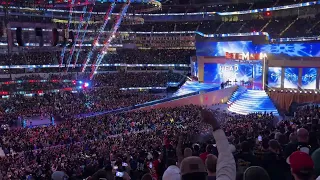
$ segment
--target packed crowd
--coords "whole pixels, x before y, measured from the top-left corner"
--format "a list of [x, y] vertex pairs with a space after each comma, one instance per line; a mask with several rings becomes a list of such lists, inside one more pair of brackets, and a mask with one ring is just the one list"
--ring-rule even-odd
[[61, 118], [66, 118], [81, 114], [87, 114], [104, 111], [108, 111], [131, 106], [162, 98], [162, 96], [150, 94], [151, 93], [143, 92], [121, 91], [117, 89], [108, 87], [108, 88], [103, 87], [99, 88], [95, 88], [77, 92], [65, 91], [49, 93], [45, 93], [44, 95], [38, 95], [31, 97], [25, 97], [22, 95], [17, 95], [13, 96], [8, 99], [0, 99], [1, 107], [0, 113], [1, 111], [0, 124], [6, 124], [20, 126], [19, 117], [25, 118], [28, 117], [37, 117], [41, 116], [44, 117], [53, 116]]
[[[71, 74], [67, 75], [53, 75], [46, 78], [42, 76], [35, 75], [29, 75], [21, 77], [15, 78], [14, 80], [6, 79], [2, 82], [0, 82], [0, 88], [2, 92], [6, 92], [6, 94], [16, 94], [20, 92], [30, 93], [49, 92], [57, 90], [66, 91], [81, 89], [83, 88], [85, 82], [88, 82], [88, 86], [91, 85], [91, 81], [89, 79], [88, 74], [80, 75], [76, 76]], [[94, 76], [93, 87], [104, 87], [106, 86], [114, 88], [144, 87], [166, 87], [168, 82], [173, 82], [178, 83], [185, 79], [183, 75], [177, 73], [157, 72], [139, 72], [133, 73], [115, 72], [113, 73], [108, 73], [98, 74]]]
[[303, 0], [299, 1], [293, 0], [289, 0], [277, 1], [277, 0], [259, 1], [242, 2], [234, 3], [228, 3], [224, 4], [218, 3], [211, 4], [213, 3], [209, 0], [200, 0], [196, 1], [191, 0], [187, 1], [168, 1], [162, 2], [162, 9], [158, 11], [152, 12], [153, 13], [185, 13], [200, 12], [198, 11], [205, 12], [224, 12], [243, 11], [264, 8], [273, 7], [293, 4], [305, 2], [307, 2], [310, 0]]
[[148, 72], [142, 72], [138, 73], [132, 72], [129, 72], [125, 73], [109, 73], [99, 74], [95, 75], [93, 80], [94, 84], [94, 86], [100, 87], [101, 86], [116, 86], [120, 88], [137, 87], [165, 87], [167, 86], [167, 82], [179, 82], [183, 80], [184, 76], [180, 74], [176, 73], [158, 72], [160, 73]]
[[[271, 38], [290, 37], [305, 37], [318, 35], [318, 31], [320, 27], [319, 20], [319, 14], [309, 16], [295, 16], [273, 17], [258, 19], [243, 20], [231, 21], [219, 21], [207, 20], [195, 22], [154, 22], [150, 23], [146, 22], [145, 24], [141, 25], [122, 26], [123, 31], [144, 31], [151, 32], [149, 31], [160, 32], [187, 31], [197, 31], [208, 34], [218, 34], [239, 33], [262, 32], [268, 32]], [[302, 29], [302, 24], [304, 25]]]
[[[232, 115], [213, 109], [213, 113], [193, 104], [184, 107], [168, 108], [146, 111], [137, 111], [103, 116], [86, 119], [69, 119], [62, 123], [55, 126], [27, 129], [13, 129], [2, 132], [1, 146], [7, 156], [0, 159], [1, 178], [6, 179], [21, 179], [27, 176], [31, 179], [47, 179], [51, 177], [55, 180], [64, 177], [71, 179], [97, 179], [101, 178], [112, 179], [169, 179], [238, 179], [252, 180], [257, 179], [291, 179], [293, 174], [294, 180], [311, 180], [320, 175], [319, 166], [320, 158], [319, 141], [319, 129], [314, 119], [319, 120], [319, 106], [311, 106], [298, 110], [292, 119], [282, 121], [275, 126], [276, 118], [271, 114]], [[192, 169], [191, 165], [195, 165]]]
[[28, 92], [45, 91], [50, 90], [70, 88], [74, 88], [76, 87], [74, 83], [70, 80], [66, 81], [68, 82], [61, 80], [56, 80], [48, 82], [43, 82], [35, 80], [30, 80], [28, 81], [16, 82], [9, 84], [1, 84], [0, 87], [2, 91], [5, 91], [10, 93], [21, 92]]
[[59, 60], [57, 57], [58, 52], [29, 52], [25, 53], [22, 53], [18, 54], [14, 53], [10, 54], [3, 54], [1, 55], [1, 59], [0, 61], [1, 65], [43, 65], [54, 64], [58, 64]]
[[[0, 86], [3, 92], [7, 92], [10, 97], [0, 100], [0, 111], [1, 113], [0, 124], [6, 124], [20, 126], [19, 117], [23, 119], [27, 117], [36, 117], [41, 116], [45, 117], [52, 116], [66, 118], [81, 114], [88, 114], [97, 112], [108, 111], [128, 107], [163, 98], [163, 95], [158, 95], [150, 93], [147, 91], [122, 90], [121, 88], [137, 87], [166, 87], [168, 82], [179, 82], [183, 79], [182, 75], [174, 73], [109, 73], [107, 74], [97, 74], [92, 81], [87, 81], [85, 76], [78, 76], [81, 80], [72, 79], [66, 80], [63, 78], [73, 78], [72, 75], [60, 75], [51, 74], [47, 79], [38, 75], [33, 75], [17, 77], [14, 81], [3, 82]], [[23, 94], [36, 94], [31, 97], [27, 96]], [[88, 88], [83, 85], [87, 82], [89, 82]], [[50, 82], [40, 82], [46, 80]]]
[[[136, 64], [190, 64], [190, 56], [195, 55], [195, 52], [191, 50], [174, 50], [168, 49], [156, 50], [141, 50], [137, 49], [133, 50], [127, 49], [125, 50], [120, 50], [113, 52], [108, 53], [102, 61], [102, 63], [109, 64], [119, 63]], [[0, 62], [1, 65], [55, 65], [59, 64], [60, 60], [61, 53], [57, 52], [50, 52], [52, 53], [44, 52], [27, 52], [27, 53], [4, 55], [2, 55]], [[87, 51], [84, 51], [79, 54], [77, 61], [77, 64], [82, 64], [86, 58], [88, 53]], [[70, 62], [72, 66], [76, 60], [77, 53], [75, 52]], [[64, 59], [64, 64], [68, 61], [70, 53], [66, 52]], [[93, 54], [92, 59], [96, 58], [97, 53]], [[89, 64], [93, 63], [90, 60]]]
[[31, 75], [27, 75], [15, 77], [8, 79], [2, 79], [2, 82], [0, 82], [0, 87], [1, 91], [6, 92], [9, 94], [16, 94], [20, 92], [25, 92], [26, 94], [31, 93], [41, 93], [54, 90], [73, 89], [78, 85], [77, 81], [73, 78], [72, 74], [65, 74], [67, 75], [59, 74], [50, 74], [47, 76], [43, 76], [35, 74], [29, 74]]
[[[243, 11], [251, 9], [264, 8], [287, 5], [305, 2], [309, 2], [311, 0], [302, 0], [298, 1], [294, 0], [285, 0], [279, 1], [275, 0], [261, 1], [254, 1], [246, 2], [230, 3], [220, 4], [216, 3], [212, 4], [212, 2], [208, 0], [201, 0], [197, 1], [191, 0], [185, 1], [165, 1], [161, 2], [162, 6], [163, 7], [156, 11], [147, 12], [150, 13], [176, 13], [197, 12], [201, 11], [218, 12], [222, 12]], [[23, 22], [27, 20], [34, 20], [34, 22], [50, 22], [50, 18], [43, 18], [35, 16], [27, 16], [21, 19], [14, 16], [10, 16], [9, 19], [12, 20], [19, 21]], [[36, 3], [28, 3], [30, 2], [22, 3], [17, 1], [10, 2], [13, 7], [14, 5], [24, 7], [35, 7], [37, 8], [46, 2], [45, 0], [41, 0]], [[136, 5], [129, 8], [127, 12], [134, 13], [140, 12], [140, 8], [145, 9], [148, 7]], [[105, 6], [95, 6], [94, 11], [102, 12], [105, 11]], [[67, 10], [64, 12], [59, 12], [61, 11], [54, 12], [54, 15], [62, 16], [63, 15], [67, 15], [68, 11]], [[115, 8], [115, 12], [119, 12], [121, 7], [121, 3]], [[21, 11], [18, 9], [11, 9], [8, 11], [12, 13]], [[66, 5], [65, 2], [56, 2], [59, 6]], [[82, 10], [81, 6], [77, 7], [74, 8], [79, 11]]]
[[118, 50], [116, 54], [111, 54], [107, 55], [105, 62], [112, 63], [117, 63], [138, 64], [190, 64], [190, 57], [196, 54], [195, 53], [195, 52], [191, 50], [181, 50], [177, 49], [157, 50], [131, 50], [125, 49], [127, 50]]
[[[319, 14], [314, 17], [306, 17], [298, 18], [297, 16], [279, 17], [267, 19], [256, 19], [248, 21], [214, 22], [208, 21], [204, 21], [200, 23], [199, 30], [200, 32], [214, 34], [239, 33], [262, 32], [267, 32], [271, 38], [287, 37], [291, 37], [312, 36], [317, 35], [317, 30], [320, 26], [317, 24], [319, 20], [318, 19]], [[305, 28], [301, 29], [301, 24], [306, 24]]]
[[[180, 124], [184, 126], [195, 123], [194, 117], [199, 119], [198, 114], [197, 107], [191, 106], [182, 108], [157, 110], [149, 112], [134, 112], [117, 115], [112, 115], [104, 117], [100, 117], [81, 120], [70, 120], [56, 126], [43, 128], [27, 129], [15, 129], [3, 133], [1, 144], [6, 153], [10, 149], [17, 152], [36, 149], [38, 150], [26, 152], [20, 155], [10, 156], [2, 159], [2, 165], [7, 165], [11, 164], [10, 168], [17, 169], [20, 165], [29, 164], [23, 168], [19, 168], [21, 172], [14, 172], [14, 170], [3, 175], [10, 175], [19, 178], [26, 175], [36, 173], [34, 176], [45, 176], [43, 179], [50, 177], [52, 165], [59, 169], [64, 171], [68, 168], [69, 176], [75, 178], [91, 175], [109, 161], [117, 160], [120, 154], [124, 155], [130, 152], [130, 156], [137, 158], [144, 148], [147, 152], [162, 144], [162, 138], [169, 128], [176, 128], [175, 124]], [[15, 159], [19, 157], [21, 163], [17, 168], [18, 162], [14, 163]], [[122, 133], [132, 133], [123, 136], [119, 136]], [[16, 134], [15, 138], [13, 135], [13, 130]], [[113, 158], [108, 155], [113, 153]], [[175, 122], [169, 122], [173, 118]], [[39, 159], [33, 162], [33, 158]], [[61, 157], [59, 161], [56, 157]], [[2, 166], [1, 169], [8, 167]], [[144, 169], [138, 171], [144, 172]], [[118, 135], [118, 136], [109, 136], [111, 135]], [[167, 125], [167, 128], [162, 127]]]

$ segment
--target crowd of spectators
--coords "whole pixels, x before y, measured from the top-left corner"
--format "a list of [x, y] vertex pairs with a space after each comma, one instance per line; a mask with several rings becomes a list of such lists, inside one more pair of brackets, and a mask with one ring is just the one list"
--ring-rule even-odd
[[[279, 17], [275, 18], [255, 19], [248, 21], [241, 21], [221, 22], [203, 21], [200, 25], [198, 31], [205, 33], [215, 34], [238, 33], [263, 32], [268, 32], [271, 38], [288, 37], [310, 36], [317, 35], [316, 30], [319, 28], [317, 24], [319, 14], [314, 17], [310, 17], [298, 18], [297, 16]], [[305, 24], [303, 29], [301, 28], [301, 24]]]
[[[162, 95], [154, 95], [146, 91], [142, 92], [138, 91], [130, 91], [120, 90], [121, 88], [138, 87], [166, 87], [168, 82], [179, 82], [183, 79], [182, 75], [174, 73], [109, 73], [105, 74], [97, 74], [92, 81], [87, 81], [86, 77], [78, 76], [78, 79], [64, 79], [73, 77], [70, 75], [58, 75], [52, 74], [46, 79], [38, 75], [29, 75], [16, 78], [14, 82], [22, 81], [18, 83], [1, 83], [1, 90], [8, 92], [10, 99], [1, 99], [1, 124], [17, 125], [17, 121], [19, 117], [28, 117], [47, 116], [51, 115], [63, 118], [82, 114], [113, 110], [147, 102], [162, 98]], [[27, 97], [17, 91], [23, 91], [27, 94], [37, 94], [31, 97]], [[89, 82], [89, 88], [83, 87], [84, 82]], [[41, 80], [46, 80], [50, 82], [41, 82]], [[57, 89], [61, 92], [52, 92]]]
[[[242, 33], [259, 32], [268, 32], [271, 38], [290, 37], [313, 36], [318, 35], [317, 33], [320, 27], [319, 20], [319, 13], [314, 16], [306, 16], [302, 17], [295, 16], [273, 17], [245, 20], [216, 21], [212, 20], [207, 20], [195, 22], [168, 22], [146, 23], [142, 25], [122, 26], [123, 31], [143, 31], [152, 32], [150, 31], [159, 32], [186, 31], [198, 31], [203, 33], [212, 34]], [[305, 26], [300, 26], [303, 24]]]
[[[102, 61], [102, 63], [109, 64], [119, 63], [136, 64], [189, 64], [191, 56], [195, 55], [195, 52], [191, 50], [162, 49], [160, 50], [145, 50], [135, 49], [133, 50], [127, 49], [123, 50], [120, 50], [113, 52], [108, 53]], [[61, 54], [58, 52], [54, 52], [50, 53], [46, 52], [26, 52], [28, 53], [14, 54], [6, 54], [1, 56], [0, 64], [3, 65], [55, 65], [59, 64]], [[82, 51], [78, 57], [77, 64], [82, 64], [87, 57], [88, 51]], [[68, 61], [70, 53], [66, 52], [64, 59], [64, 64]], [[70, 62], [72, 65], [76, 60], [76, 52], [75, 52]], [[95, 58], [97, 53], [93, 54], [92, 59]], [[89, 64], [93, 63], [91, 60]]]
[[168, 82], [172, 82], [177, 83], [181, 82], [184, 78], [184, 76], [178, 73], [160, 72], [145, 72], [123, 72], [103, 73], [95, 75], [92, 83], [89, 78], [88, 74], [81, 75], [75, 76], [71, 74], [63, 75], [55, 75], [53, 74], [46, 78], [39, 75], [28, 75], [17, 78], [13, 80], [9, 79], [4, 79], [3, 82], [0, 82], [0, 88], [2, 92], [7, 92], [7, 94], [15, 94], [18, 92], [24, 92], [29, 93], [41, 91], [46, 92], [56, 90], [76, 89], [83, 86], [85, 82], [89, 83], [88, 86], [92, 84], [94, 87], [106, 87], [119, 88], [142, 87], [166, 87]]
[[23, 119], [28, 118], [32, 118], [41, 116], [45, 118], [52, 116], [63, 118], [72, 117], [81, 114], [91, 114], [97, 112], [108, 111], [131, 106], [162, 98], [162, 95], [155, 95], [145, 92], [119, 91], [121, 90], [110, 88], [97, 88], [90, 90], [76, 92], [66, 91], [50, 93], [46, 93], [43, 95], [38, 95], [31, 97], [23, 97], [23, 95], [17, 95], [13, 96], [8, 99], [0, 99], [1, 107], [0, 112], [1, 116], [0, 120], [2, 124], [6, 124], [18, 126], [20, 125], [18, 120], [20, 116]]
[[127, 49], [123, 50], [119, 50], [115, 53], [109, 54], [106, 57], [105, 62], [112, 63], [117, 63], [138, 64], [190, 64], [190, 57], [194, 55], [195, 55], [195, 51], [191, 50], [181, 50], [177, 49], [157, 50], [156, 49], [152, 50], [142, 50], [144, 49], [138, 50], [134, 50]]
[[[40, 179], [57, 178], [57, 176], [64, 176], [70, 179], [81, 179], [85, 178], [94, 179], [104, 178], [111, 179], [142, 179], [148, 176], [154, 179], [205, 179], [208, 174], [208, 178], [225, 179], [291, 179], [292, 175], [297, 180], [305, 179], [310, 180], [320, 175], [319, 166], [319, 131], [318, 126], [319, 106], [309, 106], [297, 111], [294, 118], [275, 123], [277, 118], [270, 114], [233, 115], [217, 110], [202, 110], [201, 106], [189, 105], [175, 108], [166, 108], [147, 111], [137, 111], [80, 119], [69, 119], [62, 123], [55, 126], [41, 127], [30, 129], [13, 129], [2, 131], [1, 145], [7, 155], [0, 159], [0, 176], [4, 179], [20, 179], [26, 177]], [[198, 168], [192, 169], [190, 164], [196, 164]]]
[[[0, 147], [4, 154], [0, 159], [0, 179], [9, 180], [13, 179], [44, 180], [78, 180], [87, 179], [98, 180], [102, 179], [113, 180], [122, 179], [143, 180], [194, 180], [232, 180], [236, 179], [255, 180], [312, 180], [320, 176], [320, 107], [316, 105], [302, 107], [296, 111], [293, 117], [288, 117], [281, 121], [272, 114], [260, 113], [241, 115], [231, 114], [217, 109], [213, 110], [208, 107], [189, 105], [172, 108], [162, 108], [150, 110], [140, 110], [89, 117], [79, 116], [84, 114], [93, 115], [97, 112], [108, 111], [140, 104], [162, 98], [162, 95], [156, 95], [146, 92], [121, 90], [121, 88], [136, 87], [166, 87], [168, 82], [182, 82], [184, 75], [168, 72], [118, 72], [113, 73], [98, 73], [90, 83], [91, 87], [79, 89], [78, 79], [87, 82], [88, 76], [79, 75], [76, 80], [73, 75], [50, 75], [46, 80], [55, 80], [55, 82], [32, 82], [45, 79], [41, 76], [33, 75], [19, 77], [14, 79], [20, 83], [1, 83], [1, 90], [10, 92], [17, 91], [32, 91], [71, 88], [78, 88], [77, 92], [65, 91], [50, 93], [40, 93], [32, 97], [17, 95], [0, 100], [0, 125], [9, 125], [11, 128], [0, 128]], [[293, 16], [291, 17], [232, 22], [219, 22], [205, 21], [198, 23], [158, 23], [120, 27], [142, 31], [191, 31], [198, 30], [205, 33], [229, 33], [262, 31], [267, 32], [273, 37], [293, 37], [303, 34], [315, 34], [320, 27], [318, 17], [301, 19]], [[155, 64], [189, 64], [194, 51], [165, 49], [161, 50], [126, 50], [108, 53], [102, 63]], [[59, 64], [61, 52], [27, 52], [29, 53], [4, 55], [0, 61], [0, 65], [36, 65]], [[55, 116], [63, 121], [44, 127], [20, 128], [18, 119], [35, 116]], [[260, 3], [223, 6], [226, 11], [245, 10], [293, 3], [291, 0]], [[80, 55], [77, 63], [81, 64], [88, 55], [84, 50]], [[206, 10], [222, 9], [222, 6], [210, 7]], [[68, 60], [70, 53], [66, 53], [64, 61]], [[75, 61], [73, 56], [71, 64]]]
[[[66, 84], [63, 78], [70, 78], [70, 75], [64, 75], [60, 76], [52, 74], [46, 80], [51, 82], [41, 82], [44, 78], [38, 75], [34, 75], [18, 77], [15, 82], [19, 80], [24, 83], [10, 83], [1, 85], [2, 91], [9, 90], [10, 98], [0, 100], [1, 106], [1, 124], [8, 124], [13, 125], [17, 124], [18, 117], [24, 117], [47, 116], [51, 115], [65, 118], [81, 114], [91, 113], [118, 109], [135, 105], [162, 98], [162, 95], [154, 95], [146, 91], [140, 91], [120, 90], [121, 88], [138, 87], [166, 87], [168, 82], [180, 82], [184, 76], [174, 73], [109, 73], [105, 74], [97, 74], [92, 81], [87, 81], [85, 77], [78, 76], [82, 79], [68, 79]], [[19, 91], [19, 87], [24, 87], [20, 90], [26, 93], [36, 93], [31, 97], [25, 97], [22, 93], [17, 94], [16, 91]], [[89, 85], [87, 88], [82, 85], [87, 82]], [[55, 92], [52, 91], [58, 89], [61, 91]]]
[[33, 92], [42, 92], [54, 90], [61, 90], [66, 88], [70, 88], [72, 89], [77, 87], [75, 86], [79, 84], [77, 82], [73, 77], [72, 79], [72, 74], [60, 75], [50, 74], [47, 78], [40, 75], [35, 74], [31, 74], [29, 75], [19, 76], [19, 77], [12, 79], [3, 79], [0, 83], [0, 87], [1, 91], [6, 92], [9, 94], [14, 94], [20, 92], [30, 93]]
[[176, 73], [168, 73], [160, 72], [156, 73], [152, 72], [138, 72], [140, 73], [132, 72], [127, 72], [125, 73], [109, 73], [99, 74], [95, 75], [93, 80], [94, 84], [94, 86], [100, 87], [101, 86], [116, 86], [120, 88], [137, 87], [166, 87], [168, 82], [179, 82], [184, 78], [183, 75]]
[[1, 65], [41, 65], [58, 64], [59, 60], [58, 58], [57, 60], [58, 54], [58, 52], [25, 52], [27, 53], [22, 53], [18, 54], [14, 53], [10, 54], [3, 54], [1, 55], [1, 59], [0, 61]]

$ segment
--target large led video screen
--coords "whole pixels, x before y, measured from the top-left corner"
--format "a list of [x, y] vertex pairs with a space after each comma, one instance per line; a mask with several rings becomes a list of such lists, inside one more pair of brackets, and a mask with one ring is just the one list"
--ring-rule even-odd
[[271, 87], [280, 88], [281, 86], [281, 72], [282, 68], [280, 67], [269, 67], [268, 70], [268, 86]]
[[299, 68], [292, 68], [287, 67], [285, 68], [284, 81], [284, 88], [298, 88], [298, 86]]
[[242, 81], [246, 82], [253, 79], [253, 65], [251, 64], [223, 64], [209, 63], [205, 63], [204, 66], [204, 82], [219, 83], [229, 81], [227, 80], [232, 81], [232, 82], [236, 80], [239, 84]]
[[205, 41], [203, 42], [196, 42], [196, 52], [197, 56], [225, 56], [226, 52], [235, 53], [249, 52], [253, 53], [253, 46], [251, 41], [227, 41], [217, 42]]
[[262, 53], [292, 57], [320, 57], [320, 43], [313, 43], [309, 42], [305, 43], [290, 43], [284, 44], [286, 43], [276, 44], [254, 44], [250, 41], [226, 41], [222, 42], [208, 41], [196, 41], [196, 50], [197, 56], [225, 56], [225, 52], [234, 53], [253, 53], [257, 54]]
[[302, 82], [301, 87], [304, 89], [316, 89], [316, 82], [317, 72], [317, 68], [302, 68], [302, 80], [301, 78]]

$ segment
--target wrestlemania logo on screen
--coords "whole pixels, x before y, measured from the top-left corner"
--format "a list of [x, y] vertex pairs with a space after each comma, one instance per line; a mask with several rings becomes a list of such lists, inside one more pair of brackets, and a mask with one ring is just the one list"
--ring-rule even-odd
[[267, 54], [265, 53], [261, 53], [257, 54], [246, 52], [248, 53], [232, 53], [226, 52], [225, 55], [226, 59], [244, 60], [263, 60], [267, 59]]

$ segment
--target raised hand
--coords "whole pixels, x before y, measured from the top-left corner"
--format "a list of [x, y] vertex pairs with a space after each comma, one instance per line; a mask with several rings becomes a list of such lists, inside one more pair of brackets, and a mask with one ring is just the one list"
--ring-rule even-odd
[[202, 122], [208, 124], [212, 126], [214, 131], [218, 129], [220, 129], [220, 125], [217, 119], [211, 111], [206, 109], [203, 109], [201, 110]]

